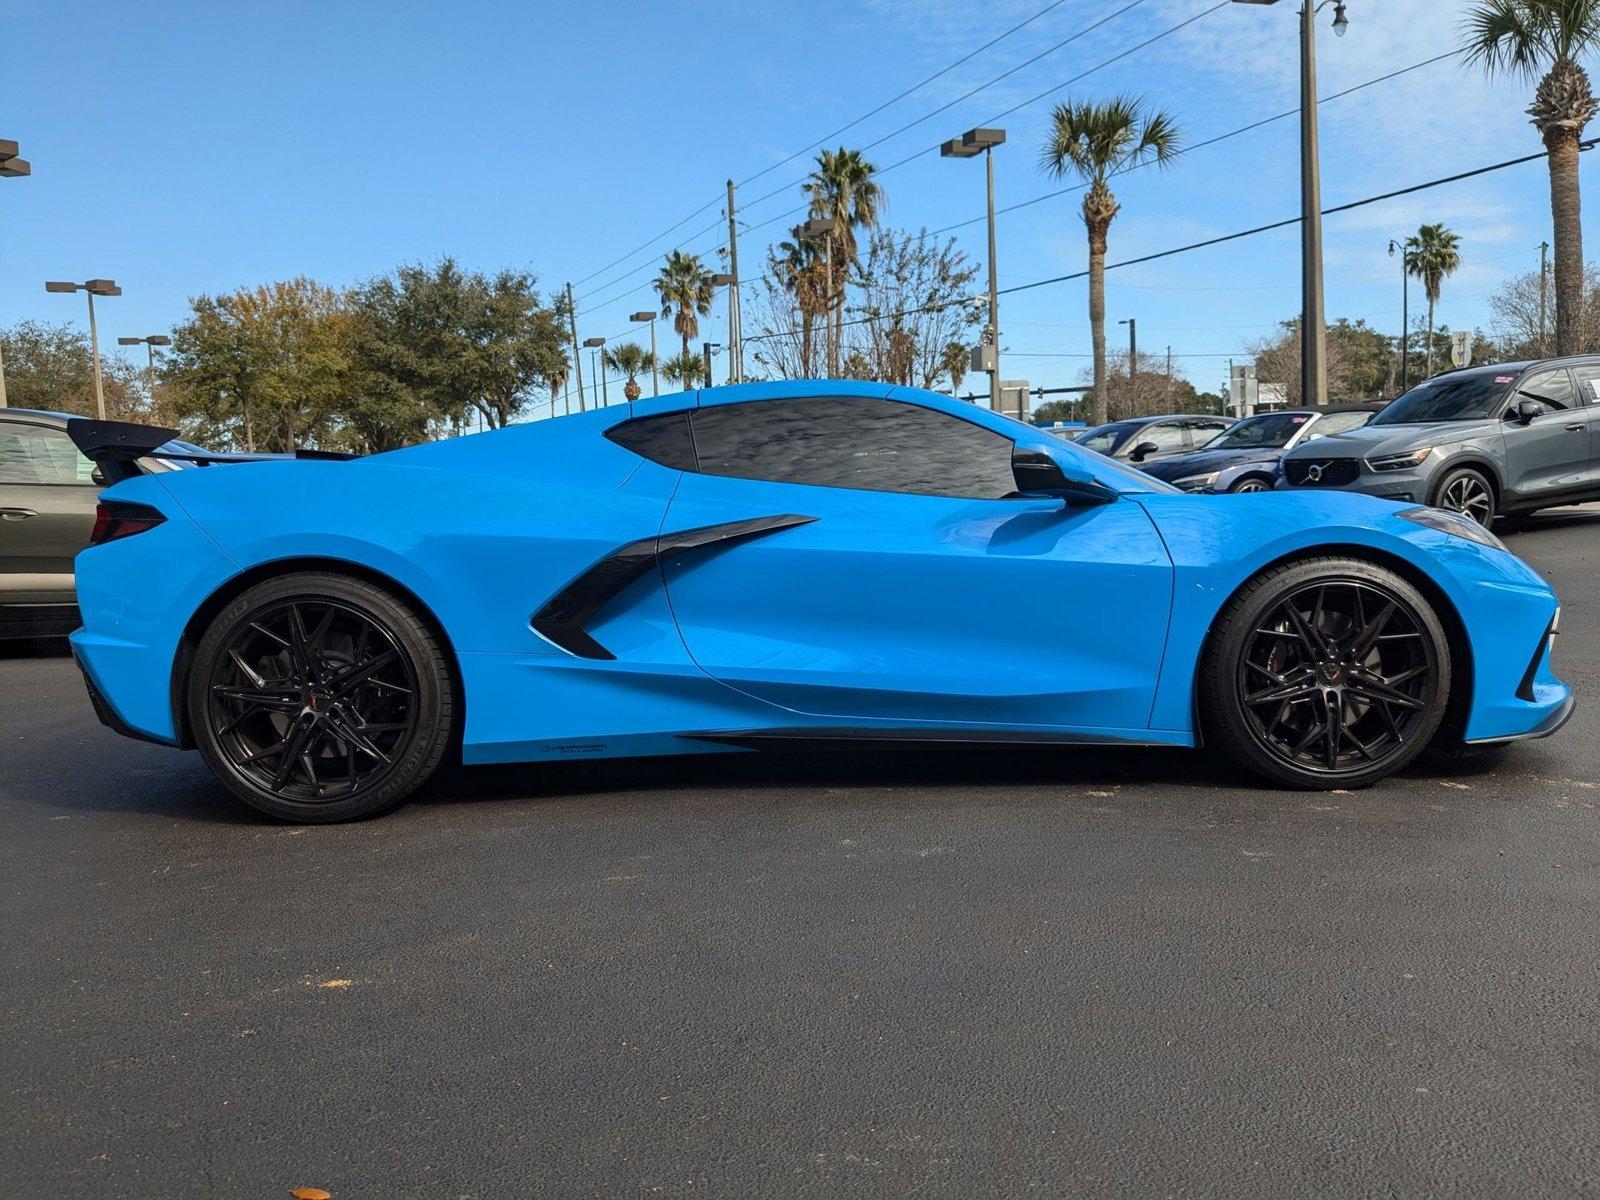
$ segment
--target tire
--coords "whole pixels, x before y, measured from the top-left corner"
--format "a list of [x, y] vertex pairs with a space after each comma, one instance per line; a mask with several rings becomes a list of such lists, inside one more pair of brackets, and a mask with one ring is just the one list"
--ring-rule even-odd
[[1245, 494], [1272, 491], [1273, 484], [1262, 476], [1245, 476], [1233, 484], [1228, 490], [1233, 494]]
[[1496, 495], [1492, 481], [1481, 471], [1472, 467], [1457, 467], [1444, 472], [1434, 485], [1430, 494], [1429, 503], [1434, 506], [1456, 511], [1468, 516], [1486, 529], [1492, 527], [1496, 512]]
[[434, 774], [450, 746], [458, 703], [444, 649], [415, 611], [390, 593], [363, 580], [328, 572], [304, 572], [262, 581], [242, 593], [215, 616], [201, 637], [185, 687], [186, 710], [196, 746], [213, 774], [239, 799], [261, 812], [289, 822], [325, 823], [368, 818], [395, 808]]
[[1208, 743], [1251, 772], [1274, 783], [1305, 789], [1365, 787], [1405, 767], [1428, 746], [1445, 715], [1450, 690], [1451, 664], [1447, 635], [1429, 601], [1406, 580], [1389, 569], [1358, 559], [1327, 557], [1294, 562], [1265, 571], [1241, 588], [1215, 620], [1202, 658], [1198, 697]]

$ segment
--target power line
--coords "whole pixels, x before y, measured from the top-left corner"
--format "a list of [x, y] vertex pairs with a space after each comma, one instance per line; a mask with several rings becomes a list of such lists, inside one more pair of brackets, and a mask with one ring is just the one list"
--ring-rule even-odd
[[[843, 126], [781, 160], [772, 164], [741, 181], [738, 186], [743, 186], [786, 164], [899, 102], [916, 91], [969, 61], [1011, 35], [1044, 16], [1066, 0], [1052, 0], [1052, 2], [1031, 16], [943, 68]], [[716, 203], [720, 197], [704, 204], [665, 230], [604, 266], [576, 282], [581, 285], [648, 248], [657, 241], [678, 229]], [[1035, 57], [1022, 65], [1027, 66], [1099, 25], [1105, 22], [1102, 20]], [[678, 249], [701, 234], [693, 234], [678, 244]], [[1130, 8], [1146, 0], [1133, 0], [1126, 7]], [[984, 85], [986, 87], [1007, 76], [1002, 75]], [[1009, 75], [1022, 67], [1018, 67], [1005, 74]], [[776, 192], [760, 198], [765, 200]], [[759, 198], [751, 203], [760, 203]], [[781, 191], [793, 185], [786, 185]]]
[[[1323, 209], [1321, 215], [1334, 215], [1388, 200], [1547, 158], [1548, 150], [1502, 161]], [[1142, 264], [1226, 243], [1299, 224], [1302, 218], [1297, 216], [1140, 256], [1106, 264], [1104, 270], [1111, 270]], [[851, 319], [841, 324], [856, 325], [896, 317], [937, 311], [970, 303], [982, 296], [968, 296], [959, 299], [905, 309], [895, 313]], [[1006, 295], [1085, 278], [1090, 273], [1088, 269], [999, 289], [999, 294]], [[757, 334], [744, 339], [746, 343], [786, 336], [781, 334]], [[1600, 142], [1600, 138], [1592, 138], [1579, 143], [1580, 152], [1589, 151]]]

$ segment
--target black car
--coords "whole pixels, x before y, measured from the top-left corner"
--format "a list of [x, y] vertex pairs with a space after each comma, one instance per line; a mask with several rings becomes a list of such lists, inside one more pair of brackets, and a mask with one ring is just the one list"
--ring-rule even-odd
[[1275, 487], [1281, 458], [1288, 450], [1310, 441], [1345, 433], [1367, 425], [1386, 405], [1373, 403], [1291, 409], [1260, 413], [1239, 421], [1197, 452], [1167, 457], [1143, 467], [1149, 474], [1191, 492], [1234, 493], [1267, 491]]
[[1231, 418], [1202, 414], [1172, 414], [1130, 418], [1096, 426], [1086, 430], [1073, 439], [1074, 443], [1122, 461], [1135, 464], [1190, 452], [1202, 446], [1234, 424]]

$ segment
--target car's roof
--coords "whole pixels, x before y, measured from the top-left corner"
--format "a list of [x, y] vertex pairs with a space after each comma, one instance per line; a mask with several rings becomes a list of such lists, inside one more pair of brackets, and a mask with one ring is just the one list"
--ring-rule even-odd
[[6, 407], [0, 410], [0, 419], [15, 418], [33, 421], [37, 421], [41, 418], [49, 422], [63, 424], [74, 416], [71, 414], [48, 410], [39, 410], [23, 408]]
[[1376, 412], [1387, 406], [1387, 401], [1376, 401], [1346, 404], [1333, 404], [1322, 406], [1312, 406], [1266, 410], [1257, 412], [1253, 416], [1283, 415], [1287, 414], [1300, 415], [1323, 415], [1347, 412]]

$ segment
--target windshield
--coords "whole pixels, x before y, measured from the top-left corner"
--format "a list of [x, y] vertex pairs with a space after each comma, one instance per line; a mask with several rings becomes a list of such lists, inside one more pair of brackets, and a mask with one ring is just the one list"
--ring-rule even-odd
[[1121, 422], [1104, 425], [1087, 431], [1075, 439], [1075, 444], [1100, 453], [1110, 455], [1139, 426], [1129, 422]]
[[1469, 374], [1446, 374], [1424, 381], [1392, 402], [1373, 419], [1372, 425], [1450, 421], [1482, 420], [1492, 418], [1517, 377], [1514, 371], [1510, 373], [1476, 372]]
[[1295, 434], [1311, 420], [1309, 413], [1285, 413], [1260, 414], [1239, 422], [1206, 444], [1204, 450], [1283, 448]]

